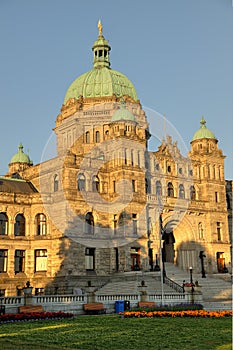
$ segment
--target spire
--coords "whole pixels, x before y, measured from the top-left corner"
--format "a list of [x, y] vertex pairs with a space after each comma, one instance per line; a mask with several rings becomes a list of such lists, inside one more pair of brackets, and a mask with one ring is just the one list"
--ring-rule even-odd
[[98, 38], [95, 42], [92, 48], [94, 55], [94, 63], [93, 61], [94, 68], [101, 68], [105, 67], [110, 68], [109, 52], [111, 49], [111, 48], [108, 43], [108, 41], [104, 38], [103, 33], [103, 29], [101, 21], [99, 19], [98, 23], [98, 27], [99, 33]]
[[99, 36], [102, 36], [102, 24], [100, 18], [98, 22]]

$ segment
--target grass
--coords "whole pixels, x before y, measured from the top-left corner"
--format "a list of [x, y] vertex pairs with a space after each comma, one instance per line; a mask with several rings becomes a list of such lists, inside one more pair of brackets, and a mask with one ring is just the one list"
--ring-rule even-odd
[[232, 349], [231, 336], [231, 318], [204, 318], [200, 319], [184, 318], [134, 318], [126, 319], [116, 315], [105, 315], [101, 316], [79, 316], [72, 319], [56, 320], [51, 321], [47, 320], [30, 322], [22, 322], [0, 325], [0, 348], [5, 350], [8, 349], [20, 350], [29, 349], [33, 350], [50, 349], [61, 349], [116, 350], [159, 349], [206, 350], [228, 350]]

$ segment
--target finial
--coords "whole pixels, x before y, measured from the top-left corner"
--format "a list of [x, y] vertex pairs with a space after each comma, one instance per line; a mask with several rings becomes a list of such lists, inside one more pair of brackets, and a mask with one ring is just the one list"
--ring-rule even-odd
[[99, 36], [102, 36], [102, 24], [100, 18], [98, 22]]
[[21, 142], [20, 143], [18, 147], [19, 151], [22, 151], [23, 150], [23, 146]]
[[202, 117], [200, 123], [202, 127], [205, 126], [206, 122], [203, 116]]

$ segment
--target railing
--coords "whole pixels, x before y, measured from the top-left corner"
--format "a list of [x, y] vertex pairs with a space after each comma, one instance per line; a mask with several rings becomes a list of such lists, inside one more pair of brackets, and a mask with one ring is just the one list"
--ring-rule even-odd
[[52, 295], [54, 296], [48, 295], [42, 295], [38, 296], [34, 296], [33, 298], [34, 304], [42, 304], [61, 303], [69, 304], [80, 303], [80, 302], [82, 303], [86, 302], [86, 296], [84, 295]]
[[172, 280], [166, 276], [164, 278], [164, 283], [170, 287], [175, 290], [179, 293], [184, 293], [184, 291], [183, 286], [180, 285]]
[[97, 295], [96, 297], [98, 301], [103, 302], [115, 301], [119, 300], [123, 300], [138, 301], [139, 299], [139, 295], [137, 294], [132, 295], [130, 294], [121, 294], [117, 295]]
[[[41, 305], [44, 311], [54, 312], [58, 311], [71, 312], [74, 314], [83, 314], [83, 304], [90, 302], [89, 299], [89, 294], [84, 294], [82, 295], [56, 295], [32, 296], [32, 305]], [[133, 308], [137, 307], [139, 301], [141, 301], [142, 296], [139, 292], [135, 294], [127, 294], [105, 295], [94, 295], [94, 301], [103, 303], [106, 309], [107, 313], [115, 313], [115, 305], [117, 300], [122, 300], [130, 302], [130, 307]], [[200, 294], [197, 300], [195, 293], [191, 295], [190, 293], [164, 293], [164, 295], [160, 294], [146, 294], [146, 300], [153, 301], [158, 305], [163, 302], [167, 305], [178, 304], [182, 302], [190, 302], [192, 296], [192, 301], [195, 300], [200, 301]], [[24, 297], [0, 297], [0, 305], [4, 306], [5, 312], [8, 313], [17, 313], [19, 306], [24, 305]]]
[[22, 296], [18, 296], [14, 297], [15, 296], [11, 297], [0, 297], [0, 304], [3, 305], [3, 304], [6, 305], [23, 305], [24, 303], [24, 297]]
[[[173, 301], [173, 303], [179, 303], [179, 302], [187, 300], [186, 294], [164, 294], [163, 297], [164, 301]], [[160, 294], [151, 294], [148, 296], [150, 301], [162, 301], [162, 295]]]

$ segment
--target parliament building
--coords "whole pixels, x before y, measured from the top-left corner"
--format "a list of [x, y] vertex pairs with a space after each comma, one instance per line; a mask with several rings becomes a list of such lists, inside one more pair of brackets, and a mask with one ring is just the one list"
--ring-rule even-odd
[[187, 271], [192, 266], [194, 273], [200, 273], [203, 266], [207, 274], [225, 273], [231, 269], [231, 244], [230, 227], [232, 223], [232, 181], [226, 182], [224, 175], [224, 155], [213, 132], [207, 128], [205, 118], [201, 118], [200, 125], [193, 134], [188, 155], [182, 155], [175, 140], [168, 135], [163, 138], [157, 150], [150, 151], [148, 145], [151, 134], [150, 126], [132, 83], [124, 74], [110, 68], [110, 47], [102, 32], [102, 26], [99, 22], [99, 35], [93, 46], [93, 68], [76, 79], [68, 89], [54, 128], [56, 140], [56, 156], [34, 165], [20, 143], [18, 151], [10, 160], [8, 172], [0, 178], [0, 296], [19, 295], [28, 280], [35, 294], [69, 294], [89, 281], [100, 286], [115, 274], [132, 271], [153, 271], [161, 268], [161, 261], [172, 263]]

